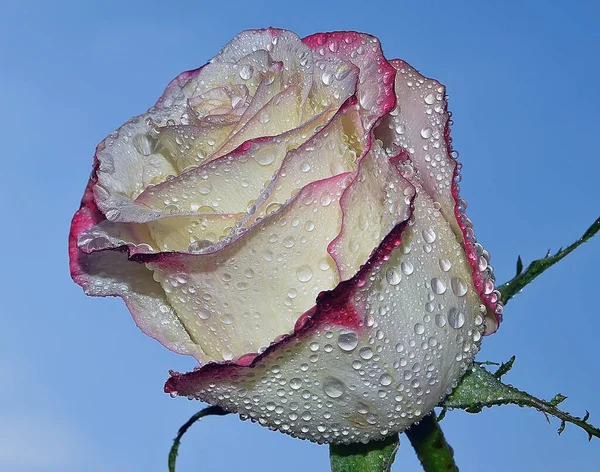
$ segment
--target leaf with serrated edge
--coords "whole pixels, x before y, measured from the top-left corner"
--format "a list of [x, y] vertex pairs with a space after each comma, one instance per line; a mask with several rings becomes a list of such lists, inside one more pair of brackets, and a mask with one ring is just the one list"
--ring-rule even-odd
[[586, 412], [585, 418], [576, 417], [560, 410], [556, 406], [566, 398], [560, 394], [556, 395], [551, 401], [544, 401], [500, 381], [495, 375], [476, 363], [470, 372], [465, 375], [456, 389], [440, 405], [446, 409], [461, 409], [471, 412], [479, 412], [485, 407], [510, 404], [532, 407], [545, 414], [554, 416], [561, 421], [559, 433], [563, 430], [567, 422], [578, 426], [587, 432], [590, 440], [594, 437], [600, 438], [600, 430], [587, 422], [590, 414]]

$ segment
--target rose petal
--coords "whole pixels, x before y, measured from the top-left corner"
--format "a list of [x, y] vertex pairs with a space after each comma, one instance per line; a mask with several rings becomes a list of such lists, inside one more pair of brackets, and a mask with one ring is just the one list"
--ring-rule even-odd
[[315, 130], [327, 123], [331, 116], [332, 111], [326, 111], [309, 121], [301, 127], [292, 130], [277, 138], [262, 138], [247, 143], [231, 153], [156, 186], [150, 187], [140, 194], [135, 203], [163, 212], [169, 206], [174, 212], [219, 213], [244, 213], [250, 204], [259, 196], [265, 185], [278, 170], [288, 151], [300, 145], [314, 134]]
[[283, 63], [279, 62], [272, 65], [272, 72], [261, 81], [256, 91], [252, 96], [252, 99], [244, 114], [237, 123], [235, 128], [231, 134], [236, 134], [247, 124], [249, 120], [256, 116], [258, 112], [270, 102], [275, 96], [283, 91], [284, 86], [282, 74], [283, 68]]
[[[257, 223], [244, 234], [215, 253], [198, 255], [172, 253], [143, 258], [165, 291], [168, 299], [194, 340], [201, 346], [207, 357], [198, 360], [231, 359], [247, 353], [257, 352], [283, 334], [291, 332], [299, 316], [314, 305], [314, 301], [319, 291], [332, 289], [338, 282], [334, 265], [327, 252], [327, 246], [339, 232], [339, 220], [341, 213], [338, 200], [345, 185], [347, 175], [342, 174], [307, 186], [286, 206]], [[264, 293], [274, 294], [267, 298]]]
[[316, 59], [314, 67], [314, 77], [308, 98], [302, 105], [302, 116], [306, 118], [314, 115], [331, 106], [338, 108], [352, 96], [356, 93], [359, 74], [359, 69], [351, 63], [342, 61]]
[[301, 125], [299, 105], [301, 89], [298, 85], [291, 85], [276, 95], [255, 114], [235, 135], [231, 136], [219, 151], [219, 154], [223, 155], [232, 151], [246, 141], [260, 137], [267, 136], [275, 136], [280, 135]]
[[[460, 244], [449, 225], [427, 195], [416, 195], [414, 217], [409, 224], [400, 224], [355, 278], [320, 298], [311, 318], [292, 335], [273, 346], [247, 366], [229, 363], [211, 364], [189, 374], [173, 374], [164, 388], [167, 392], [197, 398], [288, 434], [318, 442], [350, 443], [371, 441], [405, 429], [428, 413], [453, 387], [471, 364], [481, 338], [482, 320], [479, 297], [470, 281], [470, 267]], [[399, 231], [404, 230], [400, 247]], [[448, 266], [445, 261], [449, 256], [452, 260]], [[352, 321], [357, 314], [359, 324]]]
[[237, 223], [243, 216], [239, 214], [207, 214], [179, 214], [169, 217], [165, 217], [146, 223], [147, 228], [158, 251], [201, 252], [216, 245], [224, 238], [230, 235]]
[[466, 203], [458, 197], [458, 166], [452, 151], [449, 127], [449, 115], [445, 93], [445, 87], [435, 80], [427, 78], [403, 61], [395, 60], [390, 62], [398, 72], [395, 81], [397, 100], [397, 108], [384, 118], [375, 130], [375, 136], [383, 142], [385, 147], [392, 150], [397, 147], [407, 150], [415, 173], [410, 178], [416, 186], [420, 186], [438, 204], [443, 215], [450, 224], [458, 239], [462, 241], [472, 268], [472, 279], [478, 292], [489, 308], [486, 317], [486, 335], [495, 332], [501, 319], [502, 306], [499, 302], [499, 294], [494, 289], [494, 276], [489, 261], [489, 255], [477, 241], [472, 228], [472, 224], [465, 214]]
[[[156, 128], [157, 139], [164, 148], [163, 154], [166, 154], [177, 171], [175, 175], [179, 175], [199, 165], [207, 164], [221, 155], [216, 151], [220, 149], [235, 127], [235, 123], [211, 123], [207, 122], [200, 125], [173, 125]], [[154, 183], [159, 184], [165, 180], [163, 179]]]
[[392, 230], [399, 223], [408, 219], [415, 190], [412, 184], [400, 175], [398, 170], [378, 144], [374, 143], [367, 155], [361, 159], [358, 173], [352, 183], [345, 191], [341, 201], [343, 212], [343, 222], [340, 234], [329, 247], [329, 251], [336, 263], [342, 280], [346, 280], [354, 276], [360, 268], [369, 258], [372, 252]]
[[356, 109], [353, 105], [355, 101], [349, 100], [329, 123], [299, 147], [289, 152], [280, 164], [279, 169], [261, 196], [257, 199], [256, 210], [243, 225], [248, 225], [269, 213], [275, 206], [280, 206], [304, 187], [310, 183], [344, 173], [356, 171], [357, 162], [363, 151], [364, 142], [364, 135]]
[[77, 244], [80, 235], [101, 221], [103, 217], [95, 205], [92, 194], [93, 181], [89, 183], [80, 210], [74, 215], [69, 238], [69, 253], [71, 274], [75, 282], [82, 286], [87, 295], [100, 296], [119, 296], [123, 299], [139, 327], [143, 332], [159, 341], [168, 348], [176, 352], [197, 357], [203, 357], [202, 350], [193, 342], [170, 305], [160, 285], [152, 279], [151, 273], [144, 265], [127, 260], [127, 254], [119, 251], [104, 251], [88, 254], [81, 251]]
[[451, 156], [445, 141], [445, 129], [449, 117], [445, 95], [445, 87], [435, 80], [424, 77], [403, 61], [395, 60], [390, 62], [398, 71], [395, 82], [397, 101], [396, 108], [389, 114], [385, 116], [375, 130], [375, 137], [381, 140], [386, 148], [400, 147], [408, 152], [416, 172], [413, 178], [433, 200], [438, 202], [445, 217], [451, 224], [457, 234], [461, 234], [454, 213], [455, 202], [451, 190], [456, 162]]
[[394, 107], [396, 98], [394, 91], [394, 84], [395, 70], [384, 58], [378, 38], [369, 35], [352, 32], [335, 32], [333, 33], [319, 33], [306, 37], [302, 41], [312, 49], [316, 58], [354, 64], [359, 69], [358, 98], [365, 129], [369, 130], [376, 121]]
[[226, 62], [235, 62], [253, 52], [259, 50], [268, 51], [273, 60], [282, 62], [285, 66], [283, 74], [285, 83], [288, 83], [299, 73], [302, 86], [302, 101], [307, 98], [312, 82], [313, 57], [310, 49], [301, 42], [299, 37], [294, 32], [271, 28], [262, 30], [248, 30], [239, 34], [219, 52], [219, 54], [211, 61], [215, 63]]

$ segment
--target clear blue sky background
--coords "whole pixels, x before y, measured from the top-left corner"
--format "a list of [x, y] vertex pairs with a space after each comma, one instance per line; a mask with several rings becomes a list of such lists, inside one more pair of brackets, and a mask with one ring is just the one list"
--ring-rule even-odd
[[[169, 80], [180, 72], [203, 64], [240, 30], [272, 25], [292, 29], [302, 36], [319, 31], [353, 29], [371, 33], [381, 38], [387, 58], [399, 57], [447, 85], [454, 118], [453, 138], [464, 165], [462, 191], [479, 238], [491, 252], [499, 280], [512, 277], [518, 253], [527, 262], [576, 239], [598, 215], [600, 208], [599, 119], [600, 35], [598, 2], [580, 0], [531, 2], [362, 1], [124, 1], [5, 1], [0, 14], [0, 174], [2, 268], [0, 278], [2, 290], [0, 342], [0, 471], [165, 472], [167, 453], [176, 429], [203, 405], [169, 397], [161, 392], [168, 369], [188, 370], [193, 361], [176, 355], [139, 333], [120, 299], [88, 299], [70, 279], [67, 262], [67, 231], [89, 174], [95, 145], [123, 122], [151, 106]], [[599, 292], [600, 240], [581, 248], [543, 276], [509, 304], [500, 331], [484, 341], [479, 360], [503, 361], [516, 353], [518, 361], [507, 380], [547, 399], [560, 391], [570, 397], [563, 405], [575, 414], [591, 411], [591, 420], [600, 423], [598, 343], [600, 329]], [[600, 444], [570, 425], [559, 438], [556, 420], [549, 426], [539, 412], [504, 406], [475, 415], [452, 412], [442, 423], [462, 471], [598, 471]], [[208, 419], [191, 430], [181, 449], [179, 471], [327, 471], [327, 448], [299, 441], [232, 417]], [[394, 471], [420, 470], [408, 441], [404, 438]]]

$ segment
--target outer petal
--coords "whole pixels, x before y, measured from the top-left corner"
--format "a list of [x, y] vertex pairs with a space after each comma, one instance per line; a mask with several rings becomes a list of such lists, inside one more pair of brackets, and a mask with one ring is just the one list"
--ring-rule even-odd
[[[288, 434], [318, 442], [350, 443], [381, 438], [395, 431], [402, 431], [429, 412], [450, 390], [472, 362], [478, 347], [483, 322], [478, 295], [470, 283], [470, 267], [463, 251], [450, 226], [426, 195], [416, 197], [414, 219], [398, 226], [356, 277], [319, 298], [316, 308], [294, 334], [273, 346], [246, 366], [239, 364], [211, 364], [189, 374], [173, 374], [164, 388], [167, 392], [193, 397], [216, 405]], [[449, 265], [446, 260], [450, 254], [453, 262]], [[399, 247], [401, 230], [403, 241]]]
[[81, 251], [77, 245], [80, 234], [88, 230], [104, 218], [97, 208], [93, 200], [92, 188], [94, 181], [90, 180], [80, 210], [74, 215], [69, 238], [69, 253], [71, 274], [75, 282], [82, 286], [88, 295], [101, 296], [119, 296], [124, 300], [141, 330], [175, 352], [200, 357], [204, 356], [201, 349], [193, 342], [168, 301], [160, 285], [152, 279], [152, 274], [143, 265], [128, 260], [126, 253], [117, 250], [97, 252], [93, 254], [87, 254]]
[[486, 334], [494, 333], [501, 319], [502, 306], [499, 302], [498, 292], [494, 291], [494, 278], [492, 269], [489, 263], [489, 253], [476, 241], [471, 222], [464, 213], [467, 204], [458, 196], [459, 166], [455, 158], [457, 154], [452, 151], [450, 132], [450, 123], [444, 86], [432, 79], [426, 78], [408, 64], [400, 60], [395, 60], [390, 62], [397, 71], [395, 83], [397, 98], [396, 108], [382, 120], [375, 131], [375, 135], [391, 153], [397, 153], [399, 148], [408, 153], [414, 174], [409, 178], [436, 202], [444, 216], [463, 245], [472, 268], [472, 278], [476, 288], [488, 307], [488, 313], [486, 317]]

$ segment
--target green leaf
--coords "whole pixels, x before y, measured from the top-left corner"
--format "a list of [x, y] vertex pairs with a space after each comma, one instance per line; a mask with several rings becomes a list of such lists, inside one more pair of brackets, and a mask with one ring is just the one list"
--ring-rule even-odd
[[493, 375], [498, 379], [500, 379], [507, 373], [511, 370], [515, 361], [516, 357], [512, 356], [506, 363], [502, 363], [500, 366]]
[[510, 364], [512, 366], [513, 357], [507, 364], [503, 364], [495, 374], [490, 372], [480, 365], [476, 363], [470, 372], [465, 375], [457, 387], [443, 402], [442, 406], [446, 409], [462, 409], [471, 413], [478, 413], [485, 407], [510, 404], [535, 408], [544, 414], [554, 416], [560, 420], [559, 434], [563, 431], [567, 423], [572, 423], [586, 431], [590, 439], [594, 437], [600, 438], [600, 430], [587, 422], [589, 413], [582, 418], [574, 416], [557, 408], [557, 406], [567, 398], [563, 395], [559, 394], [549, 401], [542, 400], [502, 382], [498, 375], [503, 366]]
[[332, 472], [389, 472], [399, 446], [399, 439], [397, 434], [380, 441], [374, 441], [367, 444], [335, 445], [330, 445], [330, 463]]
[[501, 294], [501, 301], [505, 304], [515, 295], [538, 276], [550, 267], [559, 261], [574, 250], [579, 246], [594, 236], [600, 229], [600, 218], [598, 218], [588, 229], [581, 238], [571, 245], [564, 249], [560, 249], [557, 253], [553, 255], [549, 252], [546, 257], [534, 261], [523, 271], [523, 265], [520, 256], [517, 261], [517, 275], [509, 281], [497, 287]]
[[169, 472], [175, 472], [176, 466], [176, 461], [181, 440], [182, 437], [195, 422], [204, 417], [213, 415], [222, 416], [230, 413], [219, 407], [211, 406], [199, 411], [190, 418], [185, 424], [181, 426], [170, 450], [168, 460], [168, 464]]
[[522, 273], [523, 269], [523, 263], [521, 258], [519, 254], [516, 265], [516, 276], [520, 275]]

